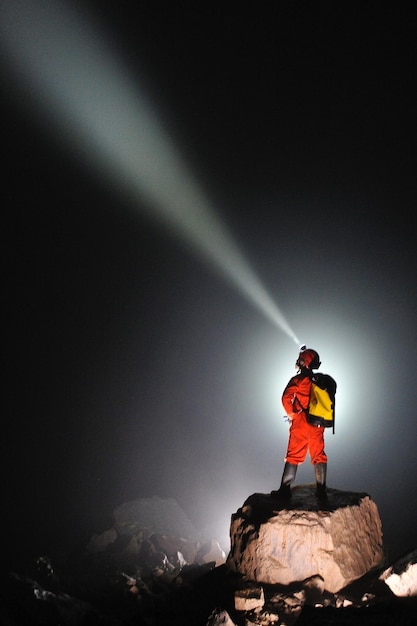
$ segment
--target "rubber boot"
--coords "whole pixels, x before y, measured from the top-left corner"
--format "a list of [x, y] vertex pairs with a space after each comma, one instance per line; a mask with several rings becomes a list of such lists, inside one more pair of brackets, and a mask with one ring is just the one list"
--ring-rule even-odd
[[327, 469], [327, 463], [320, 463], [314, 465], [316, 484], [316, 496], [322, 501], [327, 501], [326, 479]]
[[291, 496], [291, 490], [290, 486], [295, 479], [298, 466], [295, 464], [291, 464], [287, 462], [285, 464], [280, 486], [279, 490], [272, 492], [272, 495], [281, 499], [289, 499]]

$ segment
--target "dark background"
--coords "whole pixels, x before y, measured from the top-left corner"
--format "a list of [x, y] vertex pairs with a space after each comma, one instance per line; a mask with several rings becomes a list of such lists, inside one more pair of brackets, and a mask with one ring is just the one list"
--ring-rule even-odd
[[[326, 433], [329, 487], [368, 492], [378, 505], [388, 548], [394, 554], [416, 547], [416, 320], [415, 139], [416, 25], [410, 9], [376, 2], [297, 2], [229, 4], [123, 2], [82, 4], [134, 77], [151, 95], [154, 107], [197, 180], [301, 341], [320, 351], [323, 369], [338, 380], [337, 434]], [[3, 301], [6, 374], [2, 445], [3, 515], [10, 560], [74, 544], [111, 525], [111, 509], [127, 500], [153, 495], [175, 497], [198, 528], [215, 535], [227, 549], [230, 516], [253, 491], [268, 492], [279, 485], [288, 435], [279, 396], [293, 372], [298, 347], [216, 272], [166, 230], [132, 210], [110, 181], [89, 169], [82, 156], [54, 137], [54, 119], [31, 115], [31, 86], [20, 91], [18, 75], [2, 62], [2, 193], [6, 287]], [[314, 480], [308, 459], [299, 472], [298, 483]]]

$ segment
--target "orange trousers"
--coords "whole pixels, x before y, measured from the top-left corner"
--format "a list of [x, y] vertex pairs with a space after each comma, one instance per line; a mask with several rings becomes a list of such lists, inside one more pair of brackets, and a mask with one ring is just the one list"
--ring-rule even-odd
[[308, 451], [309, 452], [312, 464], [327, 463], [327, 457], [324, 450], [324, 428], [310, 425], [307, 421], [305, 413], [294, 414], [290, 428], [288, 446], [285, 461], [291, 464], [298, 465], [304, 462]]

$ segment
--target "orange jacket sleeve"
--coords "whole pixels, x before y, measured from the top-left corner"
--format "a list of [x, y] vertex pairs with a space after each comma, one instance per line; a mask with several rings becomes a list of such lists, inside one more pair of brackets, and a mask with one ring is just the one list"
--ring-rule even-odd
[[292, 414], [297, 413], [308, 408], [309, 400], [310, 396], [311, 382], [310, 378], [304, 374], [299, 374], [291, 378], [282, 395], [282, 403], [287, 415], [291, 416]]

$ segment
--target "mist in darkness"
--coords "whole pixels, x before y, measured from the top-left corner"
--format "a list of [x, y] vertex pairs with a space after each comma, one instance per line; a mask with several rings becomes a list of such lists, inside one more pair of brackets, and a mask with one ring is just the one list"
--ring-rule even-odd
[[[415, 130], [412, 74], [416, 58], [415, 36], [407, 16], [372, 3], [350, 7], [268, 7], [254, 13], [246, 10], [165, 7], [163, 11], [125, 1], [112, 8], [83, 2], [129, 69], [146, 83], [153, 104], [190, 168], [301, 341], [319, 351], [323, 370], [338, 381], [336, 434], [326, 433], [329, 487], [368, 492], [378, 505], [387, 544], [396, 553], [416, 546], [415, 449], [416, 262], [413, 211], [415, 204]], [[83, 154], [67, 148], [50, 118], [31, 112], [29, 87], [25, 94], [14, 90], [16, 79], [3, 62], [2, 130], [6, 157], [2, 187], [6, 264], [6, 414], [3, 435], [3, 496], [10, 554], [38, 553], [88, 538], [93, 529], [105, 529], [109, 512], [124, 501], [154, 495], [175, 497], [196, 525], [227, 543], [230, 516], [253, 491], [268, 492], [279, 485], [288, 436], [280, 400], [283, 388], [294, 372], [297, 346], [168, 230], [132, 212], [129, 202], [108, 179], [88, 169]], [[308, 460], [297, 473], [297, 483], [314, 480]]]

